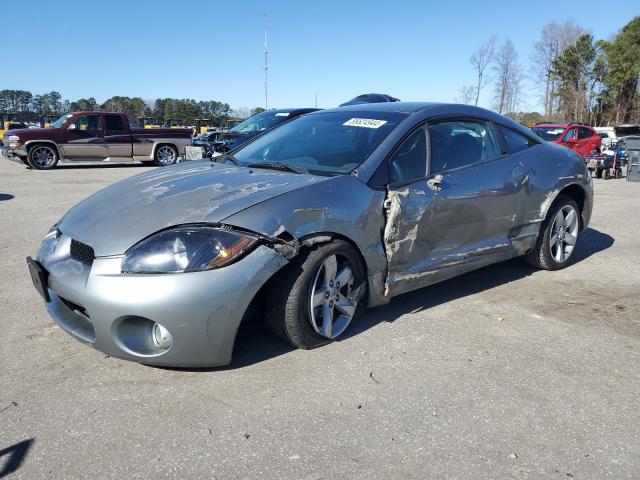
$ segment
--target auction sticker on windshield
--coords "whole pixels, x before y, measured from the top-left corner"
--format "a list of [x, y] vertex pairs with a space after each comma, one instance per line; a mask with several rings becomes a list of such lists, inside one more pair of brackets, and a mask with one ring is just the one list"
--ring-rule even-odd
[[289, 112], [279, 112], [274, 115], [277, 117], [284, 117], [289, 116]]
[[363, 118], [352, 118], [344, 123], [342, 124], [345, 126], [353, 126], [376, 129], [388, 122], [384, 120], [371, 119]]

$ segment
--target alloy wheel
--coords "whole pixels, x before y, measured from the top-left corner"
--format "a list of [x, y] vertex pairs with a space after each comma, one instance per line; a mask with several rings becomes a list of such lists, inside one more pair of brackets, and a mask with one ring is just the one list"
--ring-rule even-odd
[[549, 249], [552, 257], [557, 263], [563, 263], [567, 261], [573, 252], [579, 233], [579, 218], [576, 209], [571, 205], [564, 205], [557, 213], [554, 219], [550, 233]]
[[316, 271], [310, 294], [310, 318], [311, 326], [317, 334], [329, 339], [335, 339], [345, 331], [354, 316], [358, 301], [352, 298], [354, 278], [353, 268], [347, 259], [339, 255], [331, 255], [325, 259]]
[[51, 166], [55, 161], [56, 156], [54, 151], [48, 147], [41, 146], [35, 148], [35, 150], [31, 152], [31, 161], [39, 167], [44, 168]]
[[164, 165], [169, 165], [175, 162], [176, 156], [174, 149], [168, 146], [163, 146], [158, 149], [157, 154], [157, 158], [158, 162]]

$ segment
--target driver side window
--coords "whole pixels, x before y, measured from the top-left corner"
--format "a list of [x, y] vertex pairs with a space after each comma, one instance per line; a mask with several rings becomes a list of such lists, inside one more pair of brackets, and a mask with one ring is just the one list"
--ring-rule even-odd
[[404, 141], [400, 147], [393, 155], [389, 161], [389, 179], [390, 183], [394, 183], [426, 177], [426, 137], [424, 128], [420, 128]]
[[85, 115], [80, 117], [79, 117], [73, 122], [76, 126], [76, 129], [82, 131], [99, 131], [102, 129], [99, 115]]

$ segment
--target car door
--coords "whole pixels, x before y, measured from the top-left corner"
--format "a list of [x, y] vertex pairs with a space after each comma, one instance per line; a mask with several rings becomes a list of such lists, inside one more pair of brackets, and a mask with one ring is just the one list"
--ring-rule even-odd
[[578, 142], [576, 150], [579, 153], [583, 156], [588, 156], [593, 150], [597, 150], [599, 146], [598, 141], [600, 137], [596, 134], [590, 128], [582, 127], [578, 127]]
[[[512, 158], [506, 153], [492, 124], [481, 120], [467, 119], [452, 119], [428, 124], [412, 134], [397, 150], [389, 160], [389, 178], [388, 197], [385, 204], [386, 216], [384, 240], [388, 261], [387, 292], [393, 295], [431, 284], [473, 269], [514, 256], [509, 236], [521, 217], [522, 198], [524, 194], [523, 180], [526, 176], [526, 165]], [[416, 151], [411, 158], [407, 153], [415, 137], [423, 134], [428, 138], [427, 176], [410, 178], [417, 173], [417, 167], [409, 171], [401, 164], [418, 163]]]
[[61, 145], [64, 157], [70, 159], [97, 159], [106, 158], [106, 149], [101, 114], [85, 114], [75, 118], [65, 129], [64, 140]]
[[121, 116], [116, 114], [104, 114], [105, 126], [105, 135], [106, 153], [108, 157], [115, 157], [132, 159], [132, 141], [131, 132]]

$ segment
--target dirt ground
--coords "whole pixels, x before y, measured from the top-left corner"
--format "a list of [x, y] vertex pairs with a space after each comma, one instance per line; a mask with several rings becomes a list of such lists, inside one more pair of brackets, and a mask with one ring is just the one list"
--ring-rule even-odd
[[391, 305], [366, 311], [343, 340], [313, 351], [295, 351], [256, 324], [242, 329], [231, 367], [205, 370], [158, 369], [114, 359], [79, 343], [53, 324], [31, 283], [24, 258], [35, 253], [42, 236], [70, 207], [89, 194], [117, 180], [150, 168], [138, 166], [68, 166], [49, 172], [33, 171], [0, 158], [0, 473], [12, 478], [309, 478], [471, 478], [610, 479], [640, 478], [640, 463], [640, 183], [595, 180], [595, 206], [591, 226], [581, 237], [574, 266], [558, 272], [535, 271], [516, 259], [393, 299]]

